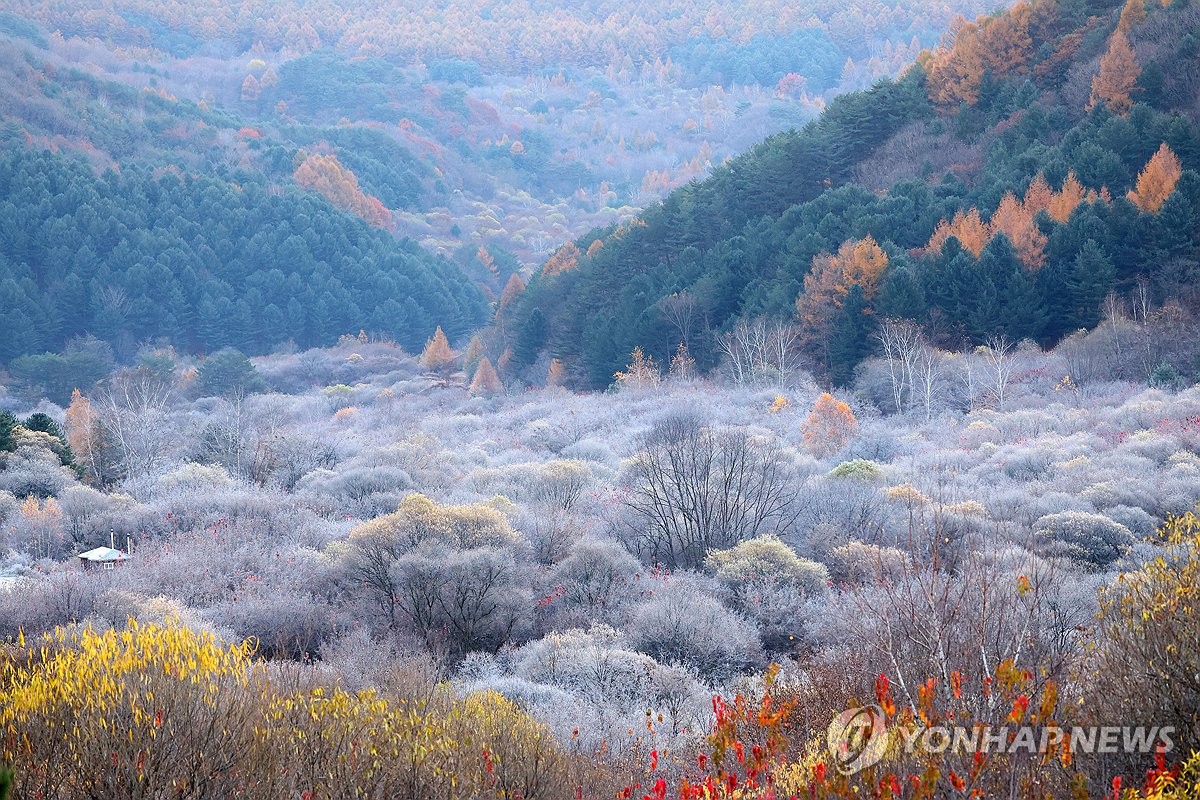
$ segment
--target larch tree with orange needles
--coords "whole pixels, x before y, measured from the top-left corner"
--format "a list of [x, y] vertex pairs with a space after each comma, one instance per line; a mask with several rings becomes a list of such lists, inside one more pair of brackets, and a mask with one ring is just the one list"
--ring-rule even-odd
[[1011, 193], [1006, 193], [990, 221], [991, 237], [1001, 232], [1007, 235], [1025, 269], [1032, 272], [1041, 268], [1045, 260], [1044, 249], [1048, 240], [1037, 226], [1030, 211]]
[[1143, 212], [1155, 214], [1159, 212], [1174, 190], [1182, 174], [1181, 162], [1166, 143], [1162, 143], [1160, 147], [1139, 174], [1135, 189], [1128, 193], [1127, 198]]
[[1055, 193], [1046, 210], [1049, 215], [1055, 222], [1062, 223], [1068, 222], [1072, 213], [1085, 200], [1086, 190], [1075, 175], [1074, 171], [1070, 171], [1065, 179], [1059, 192]]
[[453, 367], [456, 357], [442, 328], [438, 326], [433, 336], [428, 340], [420, 358], [421, 364], [431, 371], [438, 372], [445, 372]]
[[830, 322], [853, 286], [860, 286], [869, 301], [878, 291], [880, 281], [888, 263], [888, 256], [870, 235], [860, 240], [848, 240], [841, 245], [836, 254], [822, 253], [814, 258], [812, 268], [804, 281], [804, 291], [796, 301], [796, 313], [805, 327], [815, 334], [826, 333]]
[[499, 311], [503, 311], [518, 297], [525, 291], [526, 284], [517, 273], [513, 273], [505, 284], [501, 294], [498, 307]]
[[988, 225], [984, 223], [978, 210], [973, 207], [966, 212], [957, 211], [951, 221], [941, 220], [926, 247], [927, 252], [935, 253], [940, 252], [950, 237], [957, 238], [964, 249], [978, 259], [990, 239], [990, 231]]
[[1141, 73], [1135, 54], [1124, 32], [1119, 27], [1111, 37], [1108, 50], [1101, 59], [1099, 72], [1093, 80], [1091, 96], [1088, 107], [1089, 111], [1101, 102], [1116, 114], [1126, 115], [1132, 107], [1131, 94]]
[[857, 421], [849, 405], [826, 392], [819, 397], [804, 422], [802, 431], [805, 444], [813, 453], [820, 457], [827, 457], [841, 450], [858, 431]]
[[476, 395], [491, 395], [503, 392], [503, 384], [487, 356], [483, 357], [475, 371], [474, 376], [469, 388], [470, 393]]

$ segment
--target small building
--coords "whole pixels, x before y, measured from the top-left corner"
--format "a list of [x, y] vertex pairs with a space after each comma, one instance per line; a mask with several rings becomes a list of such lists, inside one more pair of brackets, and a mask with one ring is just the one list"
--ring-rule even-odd
[[117, 565], [130, 559], [128, 553], [109, 547], [98, 547], [78, 555], [85, 568], [93, 568], [98, 566], [107, 570], [113, 569]]

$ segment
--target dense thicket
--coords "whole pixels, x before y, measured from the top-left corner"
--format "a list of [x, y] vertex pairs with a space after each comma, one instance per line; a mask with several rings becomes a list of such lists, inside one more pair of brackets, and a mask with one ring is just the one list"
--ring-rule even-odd
[[87, 166], [68, 158], [13, 148], [0, 159], [0, 303], [0, 360], [61, 348], [71, 339], [90, 333], [127, 355], [139, 342], [165, 340], [192, 351], [209, 352], [228, 346], [259, 354], [289, 339], [302, 346], [332, 343], [339, 335], [364, 329], [385, 334], [408, 348], [419, 348], [439, 323], [454, 336], [477, 325], [486, 307], [481, 293], [453, 264], [367, 224], [312, 195], [270, 191], [251, 178], [242, 183], [133, 170], [96, 176]]
[[[1194, 305], [1200, 235], [1200, 138], [1195, 117], [1200, 73], [1194, 59], [1196, 9], [1179, 5], [1151, 10], [1145, 21], [1113, 35], [1117, 13], [1087, 19], [1067, 4], [1044, 1], [959, 30], [958, 41], [928, 55], [901, 79], [834, 100], [822, 116], [802, 129], [773, 137], [701, 181], [678, 190], [631, 225], [594, 232], [576, 241], [579, 254], [566, 268], [552, 260], [502, 322], [503, 330], [520, 332], [535, 312], [548, 321], [543, 338], [551, 355], [574, 365], [582, 385], [605, 386], [636, 346], [664, 364], [683, 340], [703, 370], [717, 363], [716, 334], [739, 320], [765, 315], [790, 320], [818, 256], [872, 236], [889, 258], [879, 282], [858, 298], [840, 286], [833, 314], [808, 334], [813, 367], [843, 382], [872, 347], [873, 321], [885, 315], [921, 319], [942, 346], [959, 346], [998, 334], [1048, 343], [1100, 319], [1100, 301], [1111, 291], [1130, 291], [1141, 279], [1156, 301], [1175, 299]], [[1144, 66], [1127, 115], [1088, 100], [1090, 83], [1111, 39], [1129, 35]], [[1156, 209], [1135, 197], [1140, 173], [1164, 143], [1183, 167], [1166, 202]], [[965, 231], [950, 224], [958, 212], [981, 214], [981, 242], [963, 242]], [[1063, 209], [1046, 206], [1056, 192], [1081, 194]]]

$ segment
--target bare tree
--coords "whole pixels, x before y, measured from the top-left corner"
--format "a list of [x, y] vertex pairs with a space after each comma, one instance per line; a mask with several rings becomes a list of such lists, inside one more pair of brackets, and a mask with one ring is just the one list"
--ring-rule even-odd
[[896, 413], [901, 413], [907, 409], [911, 411], [916, 356], [924, 341], [920, 326], [911, 320], [895, 319], [884, 319], [876, 336], [882, 347], [884, 359], [887, 365]]
[[1004, 335], [989, 336], [982, 351], [989, 370], [989, 375], [992, 392], [996, 400], [998, 410], [1003, 411], [1008, 387], [1011, 381], [1015, 366], [1015, 344]]
[[711, 548], [725, 548], [762, 533], [790, 528], [798, 513], [786, 460], [775, 441], [755, 437], [742, 430], [703, 427], [692, 417], [674, 416], [657, 425], [645, 439], [639, 452], [633, 457], [626, 482], [626, 506], [634, 513], [627, 526], [634, 550], [645, 560], [673, 568], [690, 568], [700, 565]]
[[739, 321], [734, 328], [718, 337], [718, 347], [726, 357], [728, 367], [735, 381], [740, 384], [752, 384], [767, 382], [782, 386], [791, 380], [800, 369], [799, 345], [799, 328], [786, 322], [758, 319], [751, 322]]
[[143, 477], [151, 475], [165, 463], [168, 454], [178, 438], [178, 433], [167, 421], [168, 413], [175, 396], [176, 385], [173, 379], [162, 376], [151, 370], [140, 367], [118, 371], [103, 384], [96, 401], [101, 424], [118, 453], [125, 477]]
[[690, 348], [693, 335], [693, 329], [699, 316], [699, 309], [695, 296], [686, 291], [674, 293], [662, 299], [657, 303], [661, 314], [675, 327], [679, 334], [679, 341], [686, 347]]
[[912, 400], [919, 402], [923, 410], [926, 421], [931, 420], [933, 409], [942, 393], [942, 353], [928, 344], [918, 348], [912, 356]]

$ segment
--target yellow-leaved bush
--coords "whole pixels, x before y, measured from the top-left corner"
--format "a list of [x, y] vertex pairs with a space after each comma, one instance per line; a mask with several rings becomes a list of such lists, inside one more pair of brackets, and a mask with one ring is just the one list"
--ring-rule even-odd
[[242, 701], [259, 677], [251, 659], [252, 644], [222, 646], [211, 633], [198, 633], [178, 624], [142, 625], [131, 619], [124, 630], [60, 629], [8, 654], [0, 674], [0, 758], [16, 767], [15, 797], [143, 797], [151, 785], [180, 798], [203, 792], [239, 766], [240, 752], [245, 748], [251, 707]]
[[252, 643], [225, 645], [210, 633], [193, 631], [174, 619], [160, 625], [130, 620], [124, 630], [60, 629], [41, 638], [0, 647], [0, 761], [16, 768], [13, 798], [294, 798], [301, 800], [344, 798], [547, 798], [572, 796], [579, 781], [604, 783], [593, 764], [570, 758], [557, 746], [548, 730], [503, 696], [491, 691], [458, 697], [446, 686], [412, 687], [411, 696], [389, 689], [354, 691], [318, 684], [314, 668], [287, 669], [255, 660]]

